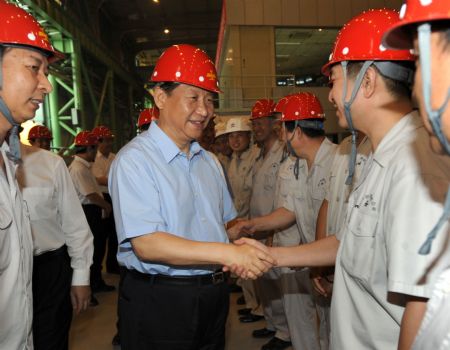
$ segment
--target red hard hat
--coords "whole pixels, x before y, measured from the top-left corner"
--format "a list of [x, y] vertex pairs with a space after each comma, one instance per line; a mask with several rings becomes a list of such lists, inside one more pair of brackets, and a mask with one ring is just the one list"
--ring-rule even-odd
[[80, 131], [76, 136], [74, 142], [75, 146], [90, 146], [97, 145], [98, 143], [98, 138], [96, 135], [89, 131]]
[[107, 138], [114, 138], [114, 136], [109, 128], [105, 126], [101, 125], [96, 127], [92, 130], [92, 132], [96, 137], [100, 139]]
[[65, 56], [62, 53], [54, 49], [47, 35], [41, 25], [29, 14], [24, 10], [12, 4], [8, 3], [3, 0], [0, 0], [0, 45], [22, 45], [38, 49], [44, 52], [47, 56], [49, 62], [53, 62]]
[[52, 140], [53, 139], [51, 131], [45, 126], [41, 125], [34, 125], [29, 131], [28, 136], [28, 140], [37, 139], [41, 139], [39, 138]]
[[295, 94], [291, 94], [283, 97], [277, 102], [274, 108], [274, 112], [278, 113], [282, 113], [287, 103], [291, 97], [295, 96]]
[[312, 93], [304, 92], [291, 96], [287, 102], [282, 113], [281, 120], [282, 122], [291, 121], [311, 119], [324, 119], [324, 114], [322, 106], [320, 102], [316, 96]]
[[216, 69], [212, 61], [203, 50], [193, 46], [184, 44], [174, 45], [165, 50], [158, 60], [151, 77], [151, 81], [156, 82], [178, 82], [198, 87], [216, 93], [220, 92]]
[[137, 124], [139, 128], [144, 125], [149, 124], [153, 121], [159, 119], [159, 110], [155, 105], [155, 107], [144, 109], [144, 110], [140, 112]]
[[252, 120], [265, 117], [273, 116], [275, 105], [274, 101], [271, 99], [261, 99], [256, 101], [256, 102], [253, 106], [251, 112], [251, 117], [250, 119]]
[[322, 73], [328, 76], [332, 65], [344, 61], [414, 61], [413, 55], [407, 50], [396, 50], [388, 49], [382, 45], [382, 37], [386, 29], [390, 27], [398, 21], [398, 12], [388, 9], [375, 9], [366, 11], [355, 17], [345, 24], [338, 34], [328, 61], [322, 68]]
[[400, 11], [399, 21], [393, 24], [384, 34], [383, 42], [387, 48], [388, 47], [404, 49], [412, 48], [412, 42], [411, 29], [423, 22], [430, 22], [450, 19], [450, 5], [448, 0], [406, 0]]

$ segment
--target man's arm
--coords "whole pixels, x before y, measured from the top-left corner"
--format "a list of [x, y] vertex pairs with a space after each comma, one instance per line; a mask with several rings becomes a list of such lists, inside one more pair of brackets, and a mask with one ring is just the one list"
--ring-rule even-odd
[[398, 350], [406, 350], [410, 349], [413, 343], [423, 319], [426, 309], [428, 299], [418, 297], [408, 296], [407, 297], [406, 305], [401, 324], [400, 331], [400, 335], [399, 339]]
[[102, 208], [105, 212], [106, 217], [108, 217], [110, 214], [112, 209], [111, 205], [98, 194], [99, 193], [94, 192], [87, 195], [86, 196], [89, 200], [89, 201], [98, 206]]
[[[295, 214], [291, 211], [283, 207], [281, 207], [267, 215], [238, 222], [228, 230], [229, 239], [236, 239], [246, 234], [250, 234], [257, 239], [261, 239], [267, 237], [267, 231], [271, 231], [277, 229], [283, 229], [288, 227], [295, 223], [296, 219]], [[261, 232], [261, 234], [257, 233]]]
[[238, 246], [230, 244], [209, 242], [202, 242], [194, 241], [183, 238], [164, 232], [155, 232], [130, 239], [135, 253], [141, 260], [176, 265], [218, 264], [224, 266], [239, 266], [243, 272], [240, 277], [249, 278], [255, 278], [268, 270], [276, 262], [268, 253], [267, 247]]
[[[269, 253], [272, 255], [276, 262], [277, 266], [295, 267], [304, 267], [327, 266], [334, 265], [340, 243], [334, 235], [332, 235], [323, 239], [311, 243], [288, 247], [273, 247], [269, 248]], [[245, 238], [242, 238], [234, 242], [239, 245], [248, 244], [258, 248], [264, 247], [264, 245], [257, 241]]]

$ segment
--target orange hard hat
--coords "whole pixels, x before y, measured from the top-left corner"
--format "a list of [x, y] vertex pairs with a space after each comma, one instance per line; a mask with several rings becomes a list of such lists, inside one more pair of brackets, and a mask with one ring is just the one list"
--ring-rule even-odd
[[29, 131], [28, 136], [28, 140], [37, 139], [41, 139], [39, 138], [52, 140], [53, 139], [51, 131], [45, 126], [41, 125], [34, 125]]
[[271, 99], [260, 99], [256, 101], [251, 110], [251, 120], [262, 118], [266, 117], [273, 116], [275, 107], [275, 102]]
[[44, 52], [47, 57], [49, 62], [53, 62], [65, 56], [53, 47], [46, 33], [41, 25], [29, 13], [15, 5], [8, 3], [3, 0], [0, 0], [0, 45], [13, 46], [23, 46], [37, 49]]
[[153, 121], [159, 119], [159, 110], [155, 105], [154, 107], [145, 109], [144, 110], [140, 112], [137, 124], [139, 128], [143, 126], [144, 125], [149, 124]]
[[80, 131], [76, 136], [74, 142], [75, 146], [90, 146], [97, 145], [98, 143], [98, 138], [96, 135], [89, 131]]
[[431, 1], [417, 0], [407, 0], [402, 6], [400, 11], [399, 20], [394, 23], [384, 34], [383, 43], [384, 41], [386, 47], [390, 47], [400, 49], [405, 49], [412, 48], [412, 38], [411, 31], [421, 23], [447, 20], [450, 20], [450, 5], [448, 0], [435, 0]]
[[314, 94], [306, 92], [304, 92], [291, 96], [287, 102], [282, 113], [281, 120], [282, 122], [291, 121], [313, 119], [324, 119], [324, 114], [322, 106], [318, 98]]
[[330, 74], [331, 66], [337, 63], [345, 61], [414, 61], [414, 57], [409, 50], [394, 50], [386, 48], [382, 43], [383, 33], [394, 24], [398, 22], [398, 11], [387, 9], [372, 9], [364, 12], [356, 16], [347, 23], [343, 27], [338, 34], [328, 61], [322, 68], [322, 73], [327, 76]]
[[114, 136], [109, 128], [105, 126], [101, 125], [96, 127], [92, 130], [92, 132], [96, 137], [100, 139], [107, 138], [114, 138]]
[[165, 50], [157, 61], [155, 68], [151, 76], [151, 81], [156, 82], [178, 82], [198, 87], [216, 93], [220, 92], [216, 69], [213, 62], [204, 51], [196, 47], [185, 44], [174, 45]]

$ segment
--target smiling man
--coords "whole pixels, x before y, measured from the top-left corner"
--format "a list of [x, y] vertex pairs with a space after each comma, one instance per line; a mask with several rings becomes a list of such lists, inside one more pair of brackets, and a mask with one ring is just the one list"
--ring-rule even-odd
[[152, 76], [155, 103], [160, 111], [159, 123], [152, 123], [148, 131], [137, 136], [120, 151], [112, 165], [109, 177], [109, 188], [112, 198], [119, 245], [118, 261], [126, 270], [120, 292], [119, 307], [121, 343], [122, 349], [225, 349], [225, 323], [227, 318], [229, 302], [228, 288], [222, 266], [241, 266], [245, 272], [242, 276], [255, 278], [269, 268], [273, 261], [263, 250], [247, 249], [229, 244], [225, 224], [237, 215], [222, 172], [215, 160], [195, 140], [199, 139], [214, 113], [213, 99], [219, 91], [214, 64], [203, 51], [190, 45], [176, 45], [167, 49], [158, 60]]
[[[33, 246], [29, 218], [15, 178], [16, 168], [20, 158], [18, 131], [19, 124], [33, 118], [44, 98], [53, 89], [47, 78], [48, 72], [48, 61], [54, 59], [57, 53], [52, 46], [43, 29], [34, 18], [23, 10], [0, 0], [0, 200], [0, 316], [0, 349], [32, 349], [32, 276]], [[5, 141], [9, 132], [9, 146]]]

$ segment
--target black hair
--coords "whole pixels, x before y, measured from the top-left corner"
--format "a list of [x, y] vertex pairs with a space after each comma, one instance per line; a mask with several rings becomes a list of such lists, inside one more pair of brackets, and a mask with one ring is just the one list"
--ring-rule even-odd
[[[395, 80], [385, 76], [376, 66], [372, 65], [372, 66], [379, 74], [382, 78], [386, 85], [387, 90], [394, 96], [398, 98], [406, 98], [410, 99], [412, 91], [411, 87], [408, 83], [401, 81]], [[364, 63], [364, 61], [349, 61], [347, 68], [348, 76], [352, 78], [356, 78]], [[404, 61], [396, 61], [395, 63], [409, 69], [414, 70], [414, 62]]]
[[439, 21], [435, 22], [432, 24], [432, 28], [433, 32], [438, 32], [440, 37], [440, 41], [441, 41], [444, 47], [444, 50], [450, 50], [450, 23], [447, 19], [443, 21]]
[[[284, 124], [286, 129], [290, 132], [294, 132], [295, 127], [300, 127], [301, 131], [311, 138], [315, 138], [325, 136], [325, 130], [323, 129], [316, 129], [303, 127], [297, 124], [296, 126], [296, 121], [286, 121]], [[323, 119], [315, 118], [311, 119], [307, 119], [310, 121], [323, 121]]]
[[86, 153], [91, 149], [97, 146], [95, 145], [96, 146], [89, 145], [91, 146], [75, 146], [75, 154], [79, 154]]
[[144, 131], [148, 130], [150, 126], [150, 123], [149, 123], [142, 125], [140, 128], [141, 132]]
[[180, 83], [176, 82], [160, 82], [156, 84], [155, 87], [158, 87], [164, 91], [167, 95], [171, 95], [172, 91], [180, 85]]

